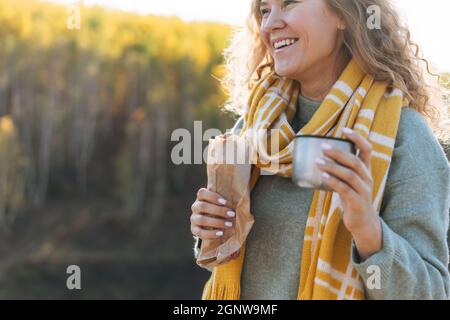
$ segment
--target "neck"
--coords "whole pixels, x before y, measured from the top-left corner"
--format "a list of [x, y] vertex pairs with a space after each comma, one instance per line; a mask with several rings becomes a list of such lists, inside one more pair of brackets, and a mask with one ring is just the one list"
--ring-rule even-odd
[[346, 54], [344, 50], [340, 50], [339, 52], [328, 58], [325, 62], [323, 61], [309, 69], [308, 71], [303, 73], [301, 77], [297, 79], [300, 83], [301, 95], [308, 99], [316, 101], [323, 101], [349, 62], [351, 58]]

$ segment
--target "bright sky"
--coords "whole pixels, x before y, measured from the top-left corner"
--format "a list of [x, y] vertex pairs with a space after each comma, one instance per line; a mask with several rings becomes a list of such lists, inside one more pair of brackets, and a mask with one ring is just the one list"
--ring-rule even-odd
[[[83, 4], [98, 4], [107, 7], [138, 12], [144, 14], [175, 15], [187, 21], [201, 20], [206, 21], [216, 21], [239, 25], [243, 25], [249, 9], [249, 0], [227, 0], [223, 1], [213, 0], [132, 0], [83, 0]], [[441, 71], [450, 71], [450, 29], [448, 23], [448, 17], [450, 13], [450, 0], [393, 0], [410, 25], [414, 39], [421, 45], [426, 57]], [[75, 4], [81, 2], [73, 0], [52, 0], [68, 4]]]

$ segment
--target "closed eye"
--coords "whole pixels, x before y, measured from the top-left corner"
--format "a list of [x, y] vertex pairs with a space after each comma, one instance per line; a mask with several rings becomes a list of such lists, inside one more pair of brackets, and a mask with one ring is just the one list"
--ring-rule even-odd
[[260, 9], [260, 12], [263, 17], [267, 12], [268, 14], [269, 10], [267, 9]]
[[[286, 1], [283, 1], [283, 7], [286, 7], [292, 4], [299, 3], [303, 1], [288, 0], [284, 0]], [[263, 16], [263, 17], [268, 13], [271, 11], [265, 8], [261, 8], [260, 11], [261, 16]]]

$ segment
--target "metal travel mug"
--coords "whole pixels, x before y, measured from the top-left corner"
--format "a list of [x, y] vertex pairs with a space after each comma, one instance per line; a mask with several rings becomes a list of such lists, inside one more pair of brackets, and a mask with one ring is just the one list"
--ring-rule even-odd
[[355, 145], [352, 141], [344, 139], [330, 137], [309, 135], [297, 135], [295, 139], [293, 161], [293, 170], [292, 181], [301, 188], [318, 189], [326, 191], [334, 191], [323, 183], [322, 172], [315, 162], [316, 158], [320, 157], [327, 159], [322, 150], [321, 144], [325, 142], [331, 145], [334, 149], [338, 149], [356, 155], [356, 149]]

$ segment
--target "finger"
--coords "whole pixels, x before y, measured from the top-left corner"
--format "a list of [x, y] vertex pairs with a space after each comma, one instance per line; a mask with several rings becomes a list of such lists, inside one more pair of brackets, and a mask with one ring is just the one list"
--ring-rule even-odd
[[333, 149], [329, 150], [323, 150], [324, 155], [342, 165], [356, 172], [361, 178], [364, 181], [371, 183], [372, 181], [371, 173], [368, 167], [363, 163], [362, 159], [361, 159], [354, 155], [337, 149]]
[[203, 228], [196, 226], [192, 226], [191, 229], [191, 233], [195, 236], [199, 237], [200, 239], [205, 240], [217, 239], [223, 237], [224, 231], [220, 230], [207, 230]]
[[197, 199], [202, 201], [206, 201], [214, 204], [222, 206], [226, 206], [227, 204], [227, 200], [223, 198], [220, 194], [216, 193], [205, 188], [201, 188], [197, 193]]
[[348, 185], [344, 182], [337, 178], [332, 176], [325, 172], [324, 171], [323, 176], [324, 183], [332, 189], [336, 191], [342, 197], [348, 197], [356, 199], [357, 195], [355, 191]]
[[211, 215], [215, 217], [221, 217], [227, 219], [234, 218], [236, 215], [235, 211], [232, 210], [226, 207], [220, 206], [210, 203], [203, 201], [195, 201], [191, 208], [193, 213], [200, 213], [207, 214]]
[[319, 158], [316, 162], [317, 166], [323, 171], [338, 179], [347, 185], [352, 188], [356, 195], [360, 195], [364, 197], [367, 197], [370, 191], [368, 187], [364, 182], [359, 175], [352, 170], [337, 163], [333, 161], [326, 160]]
[[353, 142], [354, 142], [357, 147], [360, 151], [360, 155], [359, 155], [361, 159], [366, 166], [366, 167], [370, 169], [371, 167], [371, 160], [373, 148], [369, 141], [366, 140], [361, 134], [356, 131], [349, 128], [345, 128], [343, 131], [346, 136]]
[[215, 218], [200, 214], [193, 214], [191, 217], [191, 223], [192, 223], [198, 226], [222, 230], [227, 229], [233, 227], [234, 223], [233, 221], [217, 218]]

